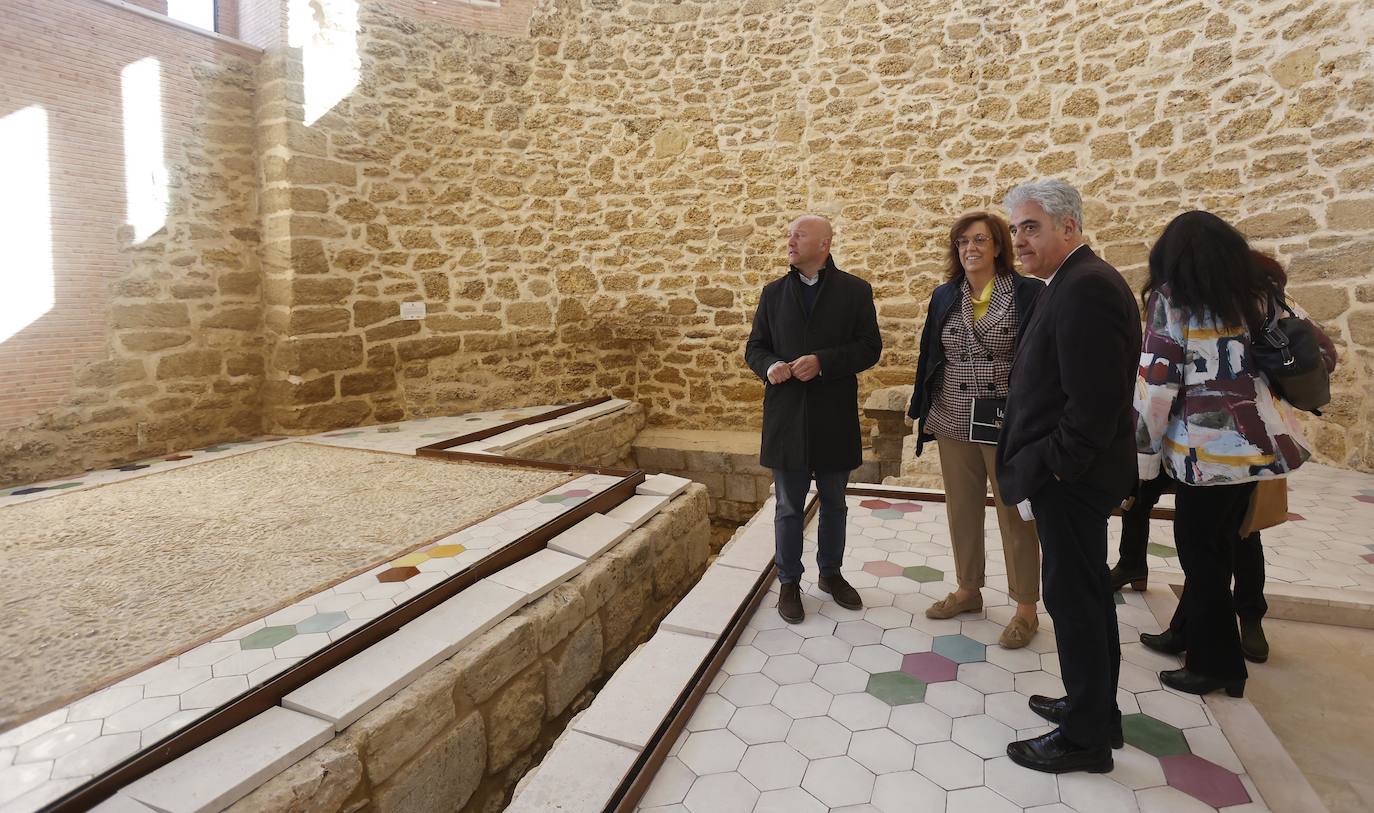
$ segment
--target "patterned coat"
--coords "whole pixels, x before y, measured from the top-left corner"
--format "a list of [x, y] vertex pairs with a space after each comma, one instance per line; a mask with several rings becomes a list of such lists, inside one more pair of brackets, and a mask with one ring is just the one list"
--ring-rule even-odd
[[963, 285], [958, 311], [945, 321], [940, 334], [946, 360], [930, 408], [925, 428], [936, 437], [968, 441], [973, 398], [1006, 398], [1011, 366], [1015, 351], [1019, 315], [1015, 305], [1013, 277], [999, 275], [995, 280], [987, 312], [982, 320], [974, 320], [972, 299], [967, 284]]
[[1249, 334], [1243, 329], [1218, 325], [1209, 314], [1189, 314], [1171, 304], [1167, 284], [1150, 295], [1134, 403], [1139, 472], [1142, 480], [1153, 479], [1163, 467], [1174, 480], [1191, 485], [1231, 484], [1285, 476], [1311, 457], [1292, 408], [1273, 394], [1254, 364]]

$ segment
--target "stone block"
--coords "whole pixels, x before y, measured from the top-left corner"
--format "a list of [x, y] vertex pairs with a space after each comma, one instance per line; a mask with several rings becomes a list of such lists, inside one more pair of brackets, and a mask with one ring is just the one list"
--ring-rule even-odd
[[339, 394], [344, 397], [391, 391], [397, 386], [394, 371], [387, 369], [374, 370], [374, 371], [351, 373], [342, 376], [339, 382]]
[[1311, 234], [1317, 230], [1317, 222], [1306, 209], [1288, 209], [1275, 212], [1266, 212], [1243, 219], [1236, 223], [1236, 228], [1252, 240], [1295, 236]]
[[685, 453], [679, 449], [639, 446], [634, 446], [633, 451], [637, 467], [644, 470], [656, 473], [671, 470], [682, 470], [686, 468]]
[[503, 621], [471, 643], [450, 660], [463, 676], [458, 690], [476, 704], [483, 703], [514, 676], [530, 666], [537, 656], [537, 633], [534, 621], [518, 614]]
[[533, 744], [540, 734], [546, 710], [545, 677], [542, 666], [536, 665], [502, 688], [484, 710], [488, 750], [487, 773], [494, 773], [506, 767], [526, 748]]
[[1346, 230], [1361, 234], [1367, 234], [1374, 231], [1374, 198], [1361, 198], [1363, 199], [1340, 200], [1328, 203], [1326, 207], [1326, 222], [1329, 229]]
[[485, 727], [480, 713], [474, 711], [453, 728], [442, 735], [428, 748], [378, 789], [374, 796], [374, 809], [379, 813], [430, 813], [441, 810], [459, 810], [464, 806], [477, 788], [484, 773], [487, 752]]
[[138, 328], [161, 328], [184, 327], [190, 325], [189, 310], [184, 303], [151, 303], [134, 305], [115, 305], [110, 308], [110, 323], [114, 329]]
[[1317, 321], [1328, 321], [1334, 319], [1347, 310], [1351, 304], [1347, 288], [1331, 285], [1302, 285], [1288, 287], [1286, 293], [1294, 301], [1305, 309]]
[[757, 499], [755, 478], [747, 474], [728, 474], [725, 478], [725, 500], [741, 502], [751, 502]]
[[386, 300], [360, 299], [352, 305], [354, 327], [365, 327], [381, 321], [399, 316], [400, 307], [399, 302]]
[[109, 390], [124, 384], [147, 379], [147, 373], [142, 360], [133, 360], [112, 359], [84, 365], [75, 376], [73, 382], [75, 386]]
[[292, 183], [304, 185], [322, 185], [335, 184], [353, 187], [357, 182], [357, 168], [355, 164], [302, 155], [295, 155], [287, 160], [286, 179]]
[[336, 397], [335, 376], [325, 375], [312, 379], [281, 379], [264, 382], [262, 389], [263, 398], [269, 403], [291, 406], [300, 406], [330, 401]]
[[545, 673], [547, 678], [546, 693], [546, 716], [552, 720], [563, 713], [568, 707], [587, 687], [600, 670], [603, 656], [602, 624], [598, 615], [585, 620], [558, 649], [550, 653], [546, 661]]
[[336, 738], [276, 776], [227, 809], [227, 813], [334, 813], [345, 808], [347, 802], [361, 786], [363, 769], [355, 738], [345, 736]]
[[519, 615], [528, 618], [534, 623], [538, 652], [545, 653], [556, 646], [586, 619], [586, 602], [579, 590], [570, 584], [563, 584], [520, 611]]
[[415, 339], [398, 343], [396, 348], [401, 361], [409, 361], [434, 358], [455, 354], [462, 349], [462, 338], [456, 337], [435, 337]]
[[710, 497], [718, 499], [724, 497], [725, 493], [725, 474], [716, 472], [689, 472], [690, 477], [697, 482], [705, 486]]
[[361, 365], [364, 359], [363, 340], [358, 335], [327, 338], [291, 338], [278, 344], [273, 357], [274, 366], [279, 370], [290, 375], [303, 375], [313, 370], [322, 372], [344, 370]]
[[292, 335], [323, 333], [341, 333], [349, 330], [351, 315], [348, 309], [340, 307], [308, 307], [291, 309], [286, 329]]
[[323, 304], [342, 304], [353, 291], [354, 285], [350, 279], [334, 277], [314, 279], [306, 278], [292, 280], [289, 284], [289, 296], [282, 304], [300, 305]]
[[384, 782], [432, 740], [457, 720], [453, 698], [460, 675], [450, 661], [438, 665], [359, 720], [349, 730], [349, 734], [358, 739], [368, 778], [375, 785]]
[[183, 345], [191, 341], [191, 336], [187, 333], [157, 332], [140, 332], [136, 333], [123, 333], [119, 335], [119, 340], [125, 349], [132, 352], [153, 352]]
[[1374, 267], [1374, 241], [1367, 240], [1340, 244], [1334, 248], [1302, 253], [1297, 255], [1290, 264], [1288, 270], [1290, 282], [1329, 281], [1358, 278]]
[[221, 368], [222, 354], [212, 350], [191, 350], [167, 355], [160, 359], [157, 366], [157, 379], [205, 377], [218, 375]]

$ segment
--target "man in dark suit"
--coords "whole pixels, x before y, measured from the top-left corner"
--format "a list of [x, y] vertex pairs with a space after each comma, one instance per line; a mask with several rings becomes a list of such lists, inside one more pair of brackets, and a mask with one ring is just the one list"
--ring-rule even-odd
[[817, 559], [819, 588], [848, 610], [862, 608], [861, 596], [839, 573], [845, 545], [846, 506], [844, 493], [850, 471], [862, 464], [857, 374], [878, 362], [882, 346], [870, 283], [837, 269], [829, 253], [833, 231], [827, 219], [812, 215], [799, 218], [789, 226], [787, 249], [790, 268], [786, 275], [764, 286], [746, 347], [746, 362], [765, 384], [760, 464], [773, 470], [775, 490], [775, 552], [780, 588], [778, 612], [789, 623], [800, 623], [804, 617], [799, 581], [804, 571], [801, 556], [805, 499], [814, 476], [820, 500]]
[[1004, 499], [1033, 514], [1041, 541], [1044, 602], [1054, 622], [1066, 698], [1031, 697], [1031, 709], [1060, 726], [1044, 736], [1008, 744], [1008, 756], [1024, 767], [1055, 773], [1079, 770], [1105, 772], [1113, 769], [1112, 747], [1121, 747], [1121, 716], [1115, 701], [1120, 655], [1116, 612], [1106, 564], [1107, 524], [1111, 510], [1129, 494], [1137, 478], [1131, 404], [1141, 341], [1140, 313], [1134, 295], [1120, 274], [1083, 244], [1082, 203], [1078, 192], [1062, 181], [1048, 180], [1021, 185], [1006, 196], [1016, 252], [1027, 272], [1046, 281], [1048, 287], [1034, 306], [1013, 364], [1007, 410], [997, 452], [997, 477]]

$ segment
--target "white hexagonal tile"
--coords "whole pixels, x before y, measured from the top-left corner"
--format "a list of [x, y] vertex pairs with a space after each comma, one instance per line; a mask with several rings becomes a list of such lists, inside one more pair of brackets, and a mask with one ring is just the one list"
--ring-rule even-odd
[[870, 801], [875, 779], [874, 774], [855, 761], [846, 756], [838, 756], [811, 761], [802, 782], [802, 788], [829, 807], [863, 804]]
[[945, 790], [915, 771], [905, 771], [880, 775], [876, 779], [872, 797], [872, 805], [882, 813], [913, 813], [917, 811], [944, 811], [947, 795]]
[[943, 712], [953, 718], [984, 713], [984, 695], [976, 690], [959, 682], [949, 681], [928, 684], [925, 695], [925, 703]]
[[847, 754], [876, 775], [912, 770], [916, 746], [886, 727], [854, 732]]
[[859, 620], [838, 623], [835, 632], [836, 637], [854, 646], [877, 644], [881, 641], [883, 634], [883, 629], [867, 621]]
[[915, 761], [915, 770], [946, 790], [950, 790], [978, 786], [983, 783], [983, 760], [954, 743], [948, 741], [924, 744], [917, 746]]
[[[1028, 648], [1030, 647], [1011, 650], [1005, 649], [999, 646], [992, 646], [987, 649], [986, 656], [987, 661], [1009, 672], [1016, 673], [1041, 670], [1042, 662], [1041, 654]], [[1046, 656], [1054, 659], [1057, 669], [1057, 653]]]
[[1099, 813], [1137, 813], [1138, 809], [1134, 792], [1110, 778], [1110, 775], [1077, 772], [1058, 775], [1058, 782], [1061, 801], [1077, 810], [1090, 810]]
[[182, 710], [209, 709], [217, 707], [247, 690], [249, 685], [245, 676], [227, 676], [222, 678], [213, 678], [179, 695]]
[[1209, 726], [1189, 729], [1183, 732], [1192, 753], [1237, 774], [1245, 773], [1244, 767], [1220, 728]]
[[655, 773], [649, 788], [641, 798], [639, 803], [641, 807], [649, 808], [667, 805], [674, 805], [682, 802], [697, 776], [675, 756], [667, 757]]
[[783, 741], [749, 746], [737, 771], [761, 791], [779, 790], [799, 786], [808, 765], [808, 759]]
[[737, 645], [731, 652], [723, 663], [721, 670], [729, 675], [743, 674], [760, 671], [767, 660], [768, 656], [750, 645], [745, 646]]
[[676, 756], [683, 764], [699, 776], [735, 771], [746, 750], [746, 745], [730, 731], [722, 729], [693, 732]]
[[867, 692], [860, 691], [835, 696], [828, 711], [829, 715], [852, 731], [862, 731], [886, 726], [893, 708]]
[[978, 787], [950, 791], [946, 804], [946, 813], [1022, 813], [1022, 809], [986, 787]]
[[732, 772], [701, 777], [692, 786], [684, 800], [684, 805], [690, 813], [751, 813], [760, 794], [750, 783], [737, 773]]
[[808, 758], [814, 760], [846, 754], [852, 733], [830, 717], [813, 717], [794, 721], [784, 741]]
[[972, 662], [959, 665], [956, 679], [984, 694], [989, 694], [1015, 690], [1015, 681], [1012, 673], [994, 664], [986, 662]]
[[826, 714], [832, 701], [832, 694], [812, 683], [803, 683], [780, 687], [774, 695], [771, 704], [794, 719], [802, 719]]
[[771, 705], [765, 704], [743, 708], [736, 711], [730, 720], [727, 728], [747, 744], [752, 745], [769, 742], [783, 741], [793, 723], [793, 719]]
[[889, 630], [903, 628], [909, 628], [912, 618], [909, 612], [891, 606], [889, 607], [877, 607], [868, 609], [865, 614], [865, 620], [884, 630]]
[[15, 757], [15, 765], [57, 759], [94, 740], [100, 735], [102, 724], [101, 720], [89, 720], [63, 724], [20, 745]]
[[889, 719], [888, 727], [916, 745], [948, 740], [952, 729], [952, 719], [943, 712], [921, 702], [894, 707]]
[[810, 682], [816, 671], [817, 664], [799, 654], [784, 655], [771, 656], [762, 670], [763, 674], [781, 685]]
[[769, 656], [797, 653], [800, 649], [803, 641], [802, 637], [787, 629], [773, 629], [759, 632], [750, 645]]
[[862, 691], [866, 688], [870, 674], [847, 662], [821, 665], [813, 677], [812, 682], [833, 694], [839, 694]]
[[989, 759], [1005, 755], [1007, 745], [1016, 739], [1016, 731], [990, 716], [985, 714], [962, 717], [954, 720], [951, 737], [954, 742], [969, 751], [985, 759]]
[[327, 633], [308, 633], [297, 635], [275, 646], [272, 650], [276, 658], [297, 658], [306, 656], [314, 653], [329, 645], [331, 641]]
[[827, 813], [828, 808], [812, 796], [799, 787], [791, 787], [778, 790], [768, 791], [762, 793], [752, 813]]
[[813, 638], [832, 635], [836, 625], [836, 620], [818, 612], [814, 612], [807, 615], [803, 622], [788, 627], [789, 631], [804, 638]]
[[1015, 764], [1009, 757], [1000, 756], [984, 763], [985, 784], [1000, 795], [1024, 808], [1053, 804], [1059, 800], [1057, 781], [1054, 775], [1031, 770]]
[[51, 775], [53, 779], [87, 777], [104, 771], [123, 759], [139, 751], [141, 737], [139, 731], [127, 733], [107, 734], [73, 750], [55, 761]]
[[853, 648], [851, 644], [833, 636], [812, 637], [805, 641], [800, 649], [799, 654], [816, 664], [822, 664], [837, 663], [847, 661]]
[[1166, 779], [1159, 759], [1130, 745], [1126, 745], [1123, 749], [1113, 749], [1114, 769], [1109, 775], [1111, 779], [1133, 790], [1141, 790], [1166, 784]]
[[851, 653], [849, 660], [851, 664], [872, 674], [900, 670], [903, 656], [899, 653], [880, 644], [872, 644], [863, 646], [857, 646]]
[[1046, 721], [1028, 708], [1026, 695], [1016, 692], [1008, 692], [985, 696], [986, 713], [1010, 727], [1017, 730], [1041, 726]]
[[170, 734], [180, 730], [208, 713], [210, 709], [198, 709], [181, 711], [168, 716], [146, 728], [141, 733], [141, 748], [146, 749], [151, 747]]
[[1168, 691], [1162, 690], [1137, 694], [1136, 699], [1143, 713], [1181, 729], [1208, 725], [1209, 721], [1200, 704]]
[[[1173, 787], [1163, 786], [1136, 792], [1136, 800], [1141, 813], [1212, 813], [1216, 809]], [[1269, 810], [1258, 805], [1251, 805], [1224, 808], [1225, 810], [1237, 812], [1255, 810]]]
[[717, 694], [706, 694], [702, 698], [686, 725], [687, 730], [694, 732], [725, 728], [736, 711], [736, 707], [723, 697]]
[[211, 668], [213, 677], [220, 677], [234, 675], [245, 675], [277, 659], [272, 649], [253, 649], [240, 651], [215, 663]]
[[129, 732], [138, 732], [179, 711], [179, 698], [174, 695], [144, 699], [105, 718], [102, 733], [106, 735]]
[[882, 644], [903, 655], [930, 651], [934, 639], [928, 634], [920, 630], [908, 626], [885, 630], [881, 639]]
[[[74, 722], [103, 718], [130, 706], [142, 699], [144, 695], [143, 687], [132, 685], [116, 685], [96, 692], [74, 703], [69, 709], [68, 720]], [[237, 648], [236, 644], [228, 645]]]
[[751, 706], [770, 703], [779, 688], [776, 683], [760, 673], [745, 673], [730, 676], [724, 681], [718, 690], [721, 696], [737, 707]]

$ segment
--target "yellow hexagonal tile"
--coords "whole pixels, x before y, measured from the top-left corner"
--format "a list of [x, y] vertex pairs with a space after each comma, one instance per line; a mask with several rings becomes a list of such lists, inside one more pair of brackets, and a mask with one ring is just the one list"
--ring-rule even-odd
[[461, 545], [453, 544], [447, 545], [438, 545], [423, 551], [431, 558], [446, 558], [455, 556], [465, 551], [465, 547]]
[[399, 558], [389, 564], [394, 567], [398, 567], [415, 566], [431, 558], [429, 551], [416, 551]]

